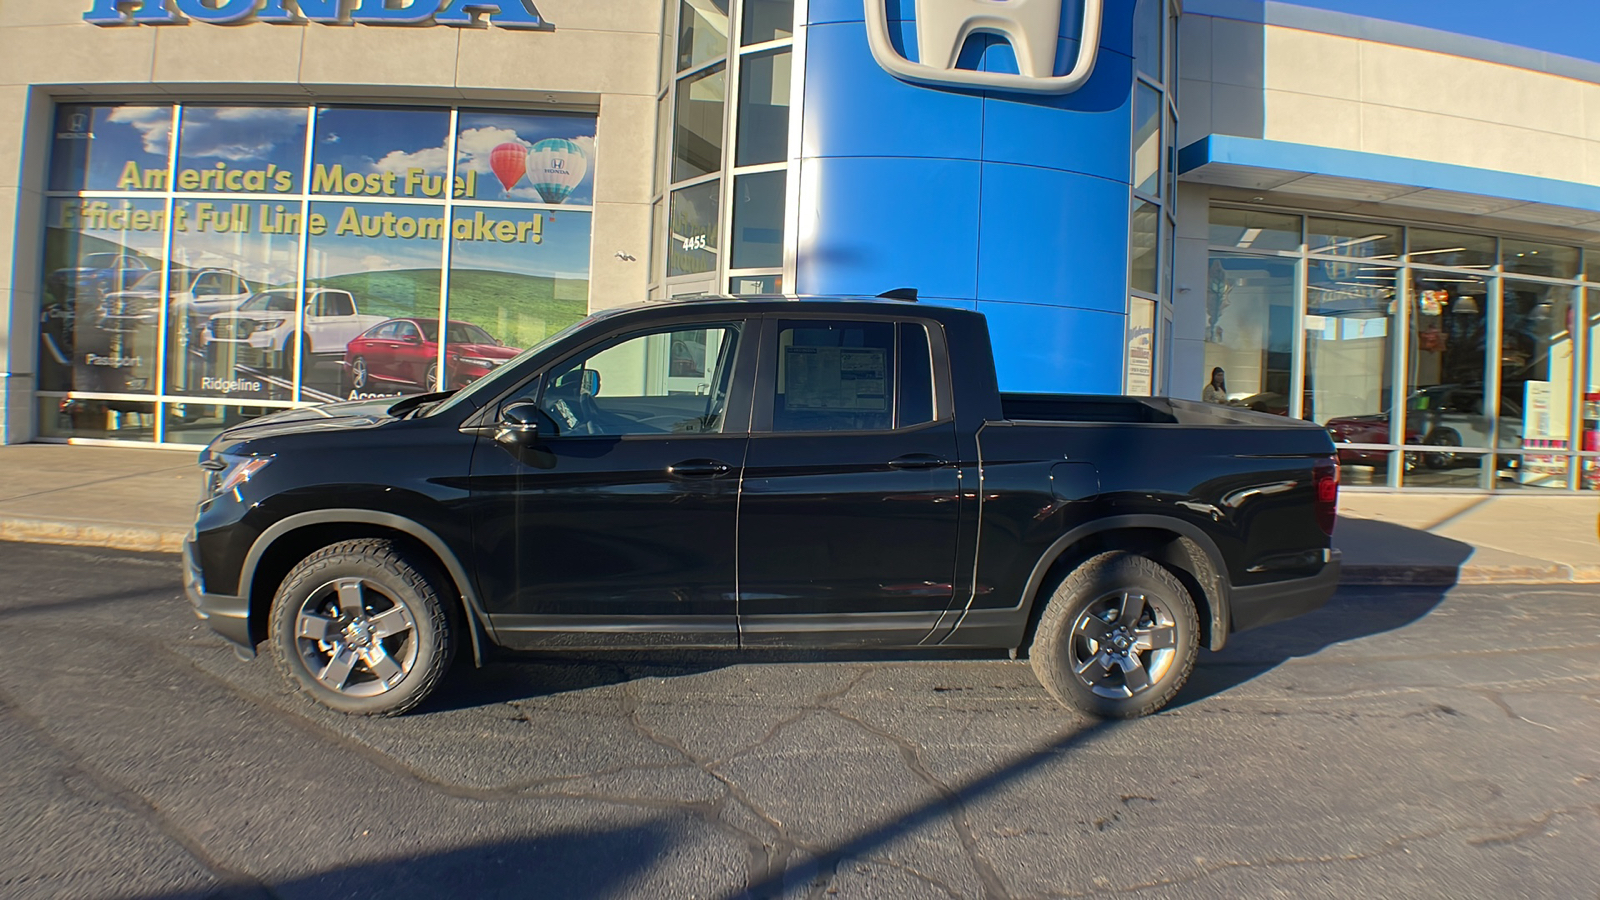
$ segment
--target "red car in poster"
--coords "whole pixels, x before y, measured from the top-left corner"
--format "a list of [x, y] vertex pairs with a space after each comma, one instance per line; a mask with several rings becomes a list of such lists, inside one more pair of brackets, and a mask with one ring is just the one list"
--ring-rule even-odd
[[519, 348], [507, 347], [483, 329], [467, 322], [450, 321], [446, 330], [445, 378], [439, 379], [438, 318], [395, 318], [379, 323], [349, 342], [345, 350], [344, 365], [347, 388], [359, 393], [394, 391], [429, 391], [460, 388], [482, 377], [521, 352]]

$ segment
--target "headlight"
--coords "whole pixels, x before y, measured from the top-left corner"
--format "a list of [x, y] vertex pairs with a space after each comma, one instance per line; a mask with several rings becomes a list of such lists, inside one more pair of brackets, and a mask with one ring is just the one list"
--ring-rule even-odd
[[200, 465], [208, 471], [207, 486], [207, 497], [215, 497], [233, 490], [248, 481], [271, 462], [272, 457], [245, 457], [226, 454], [219, 454], [207, 457]]
[[482, 357], [464, 356], [458, 359], [458, 363], [476, 366], [484, 368], [492, 368], [498, 365], [500, 360]]

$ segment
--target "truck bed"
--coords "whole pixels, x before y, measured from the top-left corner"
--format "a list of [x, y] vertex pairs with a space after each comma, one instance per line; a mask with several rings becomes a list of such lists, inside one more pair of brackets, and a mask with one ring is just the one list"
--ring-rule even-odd
[[1019, 422], [1168, 424], [1204, 426], [1237, 425], [1263, 427], [1273, 426], [1319, 428], [1315, 423], [1239, 408], [1164, 397], [1100, 395], [1001, 393], [1001, 405], [1004, 418]]

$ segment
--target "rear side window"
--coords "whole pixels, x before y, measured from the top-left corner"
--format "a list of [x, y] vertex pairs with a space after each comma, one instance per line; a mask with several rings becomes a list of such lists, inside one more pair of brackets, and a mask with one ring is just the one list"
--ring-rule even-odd
[[351, 297], [348, 293], [336, 292], [324, 294], [324, 315], [335, 316], [355, 316], [355, 308]]
[[896, 427], [908, 427], [934, 421], [933, 366], [928, 332], [924, 324], [900, 323], [900, 370]]
[[896, 372], [896, 324], [889, 322], [825, 321], [784, 321], [779, 322], [776, 389], [773, 411], [773, 431], [782, 432], [887, 430], [893, 427]]

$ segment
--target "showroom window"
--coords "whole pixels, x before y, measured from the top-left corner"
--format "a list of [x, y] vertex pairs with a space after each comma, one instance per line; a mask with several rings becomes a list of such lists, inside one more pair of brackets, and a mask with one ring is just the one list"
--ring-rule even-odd
[[783, 238], [787, 211], [789, 122], [793, 55], [794, 0], [670, 0], [665, 9], [662, 79], [657, 108], [657, 162], [652, 221], [651, 297], [657, 299], [719, 293], [774, 293], [783, 291], [785, 266]]
[[1216, 207], [1211, 209], [1205, 331], [1205, 374], [1224, 368], [1228, 404], [1312, 420], [1329, 428], [1350, 486], [1517, 490], [1600, 489], [1600, 369], [1593, 360], [1600, 319], [1593, 279], [1600, 251], [1506, 236], [1269, 210]]
[[39, 357], [39, 433], [46, 438], [113, 439], [178, 445], [204, 443], [226, 426], [280, 408], [368, 396], [387, 396], [464, 386], [587, 313], [595, 116], [582, 114], [446, 108], [67, 104], [58, 107], [48, 181]]
[[1136, 73], [1131, 105], [1132, 143], [1130, 162], [1129, 292], [1124, 360], [1123, 391], [1128, 394], [1145, 395], [1162, 392], [1172, 312], [1170, 276], [1174, 247], [1177, 111], [1176, 36], [1178, 11], [1169, 0], [1139, 0], [1135, 11], [1133, 43]]

